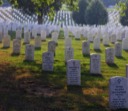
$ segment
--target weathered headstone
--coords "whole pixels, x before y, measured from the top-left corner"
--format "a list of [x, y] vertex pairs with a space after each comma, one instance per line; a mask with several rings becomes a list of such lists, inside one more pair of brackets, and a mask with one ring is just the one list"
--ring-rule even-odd
[[91, 56], [90, 61], [90, 73], [93, 74], [101, 74], [101, 63], [100, 62], [101, 58], [99, 54], [91, 54], [90, 58]]
[[10, 36], [8, 35], [9, 36], [4, 36], [3, 41], [3, 48], [9, 48], [10, 46]]
[[81, 31], [76, 31], [75, 38], [76, 40], [80, 40], [81, 35], [80, 32]]
[[111, 43], [115, 43], [117, 39], [116, 38], [116, 34], [112, 34], [110, 38]]
[[122, 57], [122, 44], [118, 42], [116, 42], [115, 45], [115, 56], [120, 57]]
[[107, 33], [103, 38], [103, 43], [105, 46], [109, 45], [109, 37]]
[[55, 56], [56, 45], [55, 41], [49, 41], [48, 44], [48, 50], [49, 52], [53, 52]]
[[53, 66], [54, 60], [54, 56], [53, 52], [45, 52], [44, 54], [43, 52], [42, 59], [43, 59], [42, 66], [42, 70], [47, 71], [53, 71]]
[[37, 36], [37, 30], [33, 28], [32, 31], [32, 38], [36, 38]]
[[17, 31], [16, 29], [16, 39], [21, 39], [22, 37], [22, 30], [18, 29]]
[[81, 85], [81, 72], [80, 61], [78, 60], [69, 60], [67, 63], [67, 84], [70, 85]]
[[72, 42], [71, 38], [65, 38], [65, 48], [68, 47], [72, 47]]
[[25, 32], [24, 35], [24, 44], [29, 44], [30, 42], [30, 32]]
[[106, 54], [105, 53], [106, 59], [106, 63], [111, 64], [115, 63], [114, 62], [114, 58], [115, 54], [114, 48], [106, 48], [105, 52]]
[[68, 28], [65, 28], [64, 31], [64, 37], [67, 38], [69, 37], [69, 33]]
[[34, 46], [30, 44], [28, 44], [26, 45], [25, 54], [25, 60], [28, 61], [34, 61]]
[[88, 41], [83, 41], [82, 46], [82, 54], [85, 55], [90, 55], [90, 42]]
[[59, 34], [58, 32], [52, 32], [52, 41], [56, 41], [54, 42], [57, 43]]
[[14, 39], [13, 42], [13, 54], [20, 54], [21, 46], [21, 41], [18, 39]]
[[38, 36], [36, 37], [35, 38], [35, 48], [37, 49], [41, 48], [41, 38], [42, 37]]
[[74, 49], [70, 47], [66, 47], [68, 48], [65, 48], [65, 61], [67, 62], [69, 60], [74, 58]]
[[87, 37], [89, 42], [93, 42], [94, 37], [93, 36], [91, 32], [88, 33], [88, 37]]
[[115, 77], [112, 77], [109, 82], [109, 101], [110, 109], [114, 109], [112, 110], [119, 109], [128, 108], [128, 79], [123, 77], [117, 77], [119, 76]]
[[46, 33], [46, 32], [47, 31], [43, 30], [41, 32], [41, 39], [42, 41], [46, 41], [46, 35], [47, 37]]
[[124, 50], [128, 50], [128, 38], [124, 38], [122, 41], [122, 47]]
[[100, 50], [100, 38], [99, 37], [95, 37], [94, 40], [94, 50]]

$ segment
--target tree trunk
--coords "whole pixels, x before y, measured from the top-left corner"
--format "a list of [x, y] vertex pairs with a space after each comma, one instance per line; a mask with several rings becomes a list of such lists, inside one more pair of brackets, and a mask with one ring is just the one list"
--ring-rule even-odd
[[43, 15], [41, 14], [42, 15], [38, 15], [38, 24], [42, 24], [43, 22]]

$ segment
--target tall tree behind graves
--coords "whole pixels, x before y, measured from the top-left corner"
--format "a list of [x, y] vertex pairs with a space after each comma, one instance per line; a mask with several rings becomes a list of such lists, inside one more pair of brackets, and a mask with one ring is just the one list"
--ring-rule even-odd
[[85, 18], [86, 20], [85, 15], [85, 14], [88, 4], [88, 0], [80, 0], [79, 3], [78, 8], [79, 6], [79, 11], [74, 11], [72, 14], [73, 20], [78, 24], [86, 24]]
[[86, 13], [85, 17], [86, 15], [86, 20], [87, 24], [92, 25], [103, 25], [107, 23], [108, 21], [108, 14], [107, 10], [101, 1], [97, 0], [92, 0], [87, 9]]
[[4, 4], [3, 3], [3, 2], [4, 1], [0, 0], [0, 5]]
[[128, 26], [128, 0], [126, 0], [126, 1], [120, 4], [120, 23], [124, 26]]
[[24, 12], [22, 13], [28, 13], [26, 14], [32, 15], [37, 14], [38, 18], [38, 23], [41, 24], [43, 23], [43, 17], [46, 15], [48, 15], [50, 19], [53, 19], [54, 17], [55, 12], [59, 10], [62, 6], [62, 4], [66, 4], [69, 8], [70, 10], [71, 8], [71, 10], [77, 7], [74, 7], [78, 5], [74, 5], [77, 3], [77, 0], [9, 0], [10, 2], [13, 6], [14, 7], [20, 9], [20, 11]]

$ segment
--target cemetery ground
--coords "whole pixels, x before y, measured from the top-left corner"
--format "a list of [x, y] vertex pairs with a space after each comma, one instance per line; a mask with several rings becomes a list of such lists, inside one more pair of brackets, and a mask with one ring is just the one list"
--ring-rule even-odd
[[[82, 38], [79, 40], [75, 40], [70, 33], [70, 37], [72, 38], [72, 46], [74, 49], [74, 59], [80, 60], [81, 66], [81, 87], [73, 86], [67, 86], [66, 73], [66, 65], [64, 59], [64, 41], [63, 34], [62, 31], [58, 40], [58, 45], [56, 49], [56, 53], [54, 59], [54, 72], [46, 72], [42, 71], [42, 53], [46, 52], [47, 50], [48, 41], [52, 39], [48, 37], [45, 43], [43, 40], [41, 49], [35, 50], [34, 62], [30, 62], [24, 61], [25, 55], [25, 45], [23, 45], [23, 38], [22, 41], [22, 46], [20, 55], [12, 55], [12, 39], [10, 48], [3, 48], [2, 42], [0, 45], [0, 111], [109, 111], [109, 89], [108, 91], [109, 85], [109, 81], [110, 77], [117, 76], [125, 76], [125, 66], [128, 62], [128, 51], [123, 51], [122, 55], [124, 56], [119, 58], [115, 57], [115, 64], [109, 65], [105, 63], [105, 47], [114, 47], [114, 44], [110, 44], [110, 46], [104, 46], [101, 42], [101, 50], [93, 50], [93, 43], [91, 43], [91, 47], [90, 53], [100, 53], [101, 57], [101, 70], [102, 76], [92, 76], [90, 73], [90, 56], [82, 56], [82, 41], [86, 39]], [[35, 39], [31, 40], [31, 44], [34, 44], [34, 40]]]

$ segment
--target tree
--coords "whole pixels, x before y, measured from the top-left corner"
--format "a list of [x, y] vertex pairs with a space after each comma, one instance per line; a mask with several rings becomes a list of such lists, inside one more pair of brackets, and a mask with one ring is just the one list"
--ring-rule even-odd
[[92, 0], [92, 1], [89, 5], [88, 7], [85, 15], [87, 24], [92, 25], [103, 25], [107, 23], [108, 21], [108, 13], [102, 2], [98, 0]]
[[41, 24], [42, 24], [43, 20], [43, 18], [46, 14], [47, 15], [51, 18], [53, 18], [53, 16], [57, 10], [58, 11], [62, 6], [62, 4], [65, 4], [63, 3], [67, 4], [67, 6], [71, 9], [76, 8], [75, 5], [77, 0], [9, 0], [10, 2], [13, 6], [14, 7], [18, 9], [24, 13], [26, 13], [30, 15], [37, 14], [38, 18], [38, 23]]
[[[120, 13], [120, 23], [124, 26], [128, 26], [128, 1], [126, 2], [125, 2], [124, 7], [122, 3], [121, 8], [122, 6]], [[123, 8], [123, 9], [122, 10], [122, 8]]]
[[117, 8], [120, 13], [120, 23], [124, 26], [128, 26], [128, 0], [121, 0], [119, 1], [117, 6], [119, 7]]
[[3, 3], [3, 2], [4, 1], [0, 0], [0, 5], [4, 4]]
[[78, 6], [79, 7], [79, 11], [74, 11], [72, 14], [73, 20], [78, 24], [86, 24], [85, 20], [85, 16], [84, 18], [85, 14], [88, 4], [88, 0], [80, 0]]

